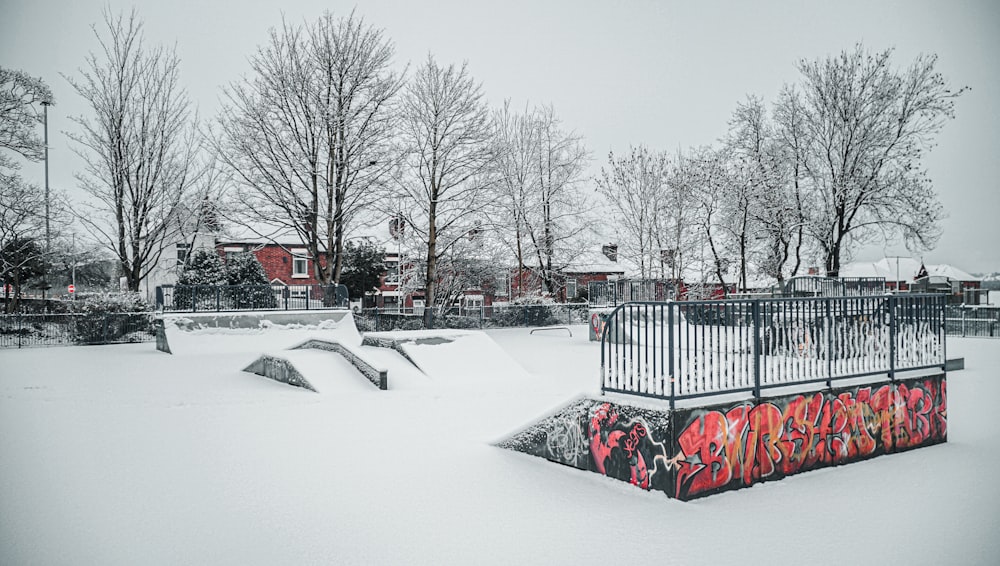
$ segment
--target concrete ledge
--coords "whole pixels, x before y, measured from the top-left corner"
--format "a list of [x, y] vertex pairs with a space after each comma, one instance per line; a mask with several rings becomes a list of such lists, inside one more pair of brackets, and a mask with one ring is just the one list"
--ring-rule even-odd
[[244, 371], [256, 374], [287, 384], [317, 392], [315, 388], [308, 382], [289, 360], [273, 355], [265, 354], [243, 369]]
[[371, 382], [381, 390], [387, 390], [388, 386], [387, 370], [375, 367], [356, 353], [336, 340], [312, 338], [290, 348], [293, 349], [319, 349], [333, 352], [342, 356], [364, 375]]
[[296, 326], [319, 326], [327, 322], [338, 324], [351, 313], [346, 310], [318, 310], [316, 311], [251, 311], [229, 312], [163, 313], [154, 319], [157, 350], [167, 353], [185, 354], [183, 347], [171, 348], [170, 341], [171, 337], [208, 329], [245, 330], [257, 330], [276, 325], [292, 328]]
[[[946, 376], [941, 374], [888, 383], [868, 384], [699, 407], [670, 410], [666, 404], [637, 404], [621, 396], [578, 399], [500, 442], [498, 446], [628, 482], [643, 489], [664, 491], [668, 497], [686, 501], [816, 469], [841, 465], [947, 441]], [[871, 478], [876, 483], [887, 478]]]
[[565, 330], [571, 338], [572, 336], [572, 331], [566, 326], [551, 326], [547, 327], [540, 327], [534, 328], [530, 330], [529, 334], [534, 334], [537, 332], [551, 331], [560, 330]]

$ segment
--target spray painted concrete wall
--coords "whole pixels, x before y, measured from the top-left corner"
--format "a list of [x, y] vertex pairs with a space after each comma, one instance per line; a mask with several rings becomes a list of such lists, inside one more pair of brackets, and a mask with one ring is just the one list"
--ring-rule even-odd
[[625, 481], [642, 488], [664, 491], [669, 497], [689, 500], [815, 469], [843, 464], [947, 441], [946, 376], [942, 374], [903, 381], [851, 387], [705, 407], [674, 410], [641, 407], [605, 399], [581, 399], [498, 445]]

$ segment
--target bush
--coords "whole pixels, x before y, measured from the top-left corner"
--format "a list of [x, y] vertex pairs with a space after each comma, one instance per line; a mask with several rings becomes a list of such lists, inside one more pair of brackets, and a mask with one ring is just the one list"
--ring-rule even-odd
[[[114, 342], [130, 334], [146, 335], [152, 332], [150, 312], [152, 308], [142, 295], [136, 292], [125, 293], [104, 293], [83, 296], [71, 303], [71, 311], [83, 315], [75, 318], [74, 337], [76, 342], [88, 344]], [[138, 341], [142, 339], [137, 336], [133, 341]]]
[[273, 291], [268, 282], [265, 270], [256, 257], [251, 253], [244, 253], [230, 259], [226, 268], [226, 279], [230, 288], [227, 290], [230, 308], [237, 309], [252, 309], [275, 308], [277, 304], [277, 300]]

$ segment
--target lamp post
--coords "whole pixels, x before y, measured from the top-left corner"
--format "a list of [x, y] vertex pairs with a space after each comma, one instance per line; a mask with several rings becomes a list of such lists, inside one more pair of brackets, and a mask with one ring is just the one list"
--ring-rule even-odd
[[43, 109], [44, 147], [45, 194], [45, 224], [46, 240], [45, 253], [43, 263], [43, 273], [42, 294], [43, 302], [46, 298], [46, 292], [50, 287], [48, 280], [49, 270], [48, 263], [50, 259], [51, 247], [50, 222], [50, 200], [49, 177], [49, 150], [47, 120], [48, 107], [53, 103], [49, 100], [45, 100], [41, 102]]

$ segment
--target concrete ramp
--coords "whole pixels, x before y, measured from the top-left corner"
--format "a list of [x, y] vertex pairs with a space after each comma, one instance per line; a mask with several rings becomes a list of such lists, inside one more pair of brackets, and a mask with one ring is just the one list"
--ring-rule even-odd
[[367, 378], [343, 356], [338, 353], [317, 349], [297, 349], [263, 354], [243, 370], [262, 376], [319, 393], [374, 391]]
[[493, 380], [510, 380], [527, 379], [530, 375], [495, 342], [486, 333], [475, 330], [443, 330], [424, 330], [365, 333], [362, 344], [366, 346], [388, 348], [394, 350], [411, 363], [431, 380], [437, 382], [479, 382]]
[[223, 313], [165, 313], [157, 322], [157, 349], [174, 355], [188, 355], [245, 352], [255, 354], [289, 348], [312, 336], [336, 339], [346, 344], [360, 344], [361, 338], [354, 324], [353, 317], [349, 311], [266, 311]]
[[[619, 396], [579, 399], [543, 417], [497, 444], [502, 447], [620, 480], [647, 490], [659, 490], [674, 498], [686, 501], [826, 467], [836, 466], [945, 442], [947, 438], [947, 394], [945, 373], [886, 383], [882, 382], [709, 405], [670, 409], [666, 401]], [[893, 478], [872, 478], [877, 481]]]

